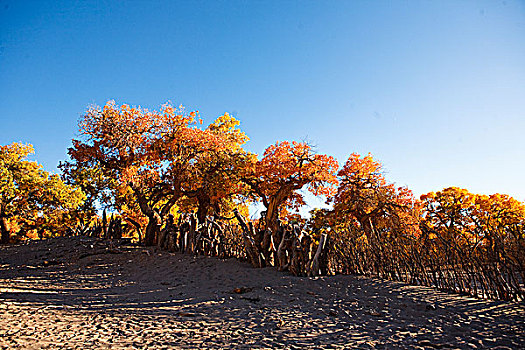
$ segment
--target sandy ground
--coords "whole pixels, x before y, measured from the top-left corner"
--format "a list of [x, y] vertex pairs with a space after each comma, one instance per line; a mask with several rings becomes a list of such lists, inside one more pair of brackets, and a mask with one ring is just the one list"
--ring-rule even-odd
[[480, 348], [525, 349], [525, 303], [510, 303], [479, 300], [436, 292], [432, 289], [352, 276], [309, 278], [294, 277], [270, 268], [256, 269], [237, 261], [163, 252], [145, 248], [123, 247], [85, 237], [74, 237], [0, 247], [0, 349], [23, 348], [130, 348], [185, 348], [241, 349], [264, 348], [270, 349], [411, 348]]

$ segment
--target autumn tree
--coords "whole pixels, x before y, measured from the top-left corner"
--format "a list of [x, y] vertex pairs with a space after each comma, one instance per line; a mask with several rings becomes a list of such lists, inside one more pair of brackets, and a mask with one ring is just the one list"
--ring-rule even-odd
[[101, 109], [97, 107], [90, 108], [80, 121], [80, 129], [85, 141], [73, 140], [73, 146], [69, 152], [74, 161], [86, 168], [96, 166], [103, 170], [105, 176], [116, 180], [118, 184], [117, 192], [129, 199], [130, 190], [134, 197], [135, 205], [126, 205], [127, 210], [137, 206], [147, 219], [144, 244], [149, 245], [154, 244], [160, 228], [173, 206], [183, 198], [192, 198], [196, 200], [199, 219], [203, 222], [210, 208], [218, 210], [220, 201], [240, 192], [239, 182], [235, 177], [238, 170], [250, 156], [241, 148], [248, 138], [237, 127], [239, 122], [227, 114], [223, 115], [207, 128], [203, 130], [198, 127], [201, 122], [196, 112], [185, 113], [182, 108], [176, 109], [167, 103], [160, 111], [150, 111], [123, 105], [119, 108], [111, 100]]
[[238, 127], [240, 123], [238, 120], [226, 113], [218, 118], [205, 129], [203, 133], [210, 140], [206, 143], [209, 147], [207, 151], [197, 154], [183, 185], [184, 195], [191, 199], [195, 199], [197, 203], [197, 217], [200, 224], [204, 222], [211, 209], [217, 217], [234, 207], [235, 201], [239, 202], [246, 194], [247, 189], [245, 184], [241, 181], [242, 170], [257, 156], [245, 151], [242, 147], [249, 139]]
[[408, 250], [407, 242], [413, 237], [419, 235], [419, 202], [414, 197], [411, 191], [404, 187], [397, 187], [393, 184], [387, 182], [382, 172], [382, 165], [369, 154], [363, 157], [356, 153], [352, 153], [338, 174], [340, 182], [337, 192], [333, 200], [334, 224], [338, 232], [340, 242], [339, 253], [351, 255], [347, 259], [352, 262], [350, 271], [364, 273], [372, 271], [381, 274], [391, 274], [401, 259], [407, 260], [412, 252]]
[[425, 209], [423, 226], [425, 227], [425, 231], [430, 232], [442, 239], [455, 244], [462, 245], [467, 244], [471, 241], [476, 239], [473, 230], [475, 226], [473, 221], [472, 210], [476, 199], [476, 195], [469, 192], [468, 190], [456, 187], [448, 187], [441, 191], [429, 193], [421, 196]]
[[356, 219], [358, 224], [370, 239], [374, 233], [374, 226], [384, 217], [395, 218], [398, 223], [406, 221], [417, 226], [416, 222], [410, 222], [411, 217], [404, 215], [417, 207], [417, 201], [410, 190], [405, 187], [397, 187], [393, 184], [387, 182], [382, 172], [382, 164], [374, 159], [370, 154], [363, 157], [356, 153], [353, 153], [338, 174], [341, 183], [333, 200], [334, 210], [340, 221], [351, 222]]
[[[502, 194], [494, 194], [489, 196], [485, 195], [477, 195], [475, 201], [475, 206], [473, 212], [473, 220], [475, 224], [476, 237], [484, 237], [483, 247], [487, 254], [494, 261], [515, 271], [519, 272], [521, 281], [525, 281], [525, 203], [519, 201], [508, 195]], [[515, 284], [519, 288], [520, 283], [518, 280], [510, 282]], [[509, 276], [511, 271], [506, 271]]]
[[51, 235], [56, 235], [64, 231], [71, 223], [70, 211], [81, 205], [85, 195], [78, 189], [63, 182], [58, 175], [50, 174], [42, 169], [41, 165], [27, 160], [27, 156], [34, 152], [33, 146], [17, 143], [4, 146], [0, 146], [0, 225], [2, 243], [8, 243], [12, 233], [10, 228], [16, 226], [21, 233], [30, 230], [37, 230], [39, 235], [43, 236], [46, 231]]
[[[141, 212], [148, 220], [145, 235], [145, 244], [150, 245], [154, 244], [164, 217], [182, 195], [181, 183], [186, 169], [197, 150], [194, 146], [198, 141], [199, 131], [191, 126], [196, 125], [196, 112], [186, 114], [183, 109], [176, 109], [167, 103], [160, 111], [150, 111], [123, 105], [119, 107], [111, 100], [101, 110], [98, 106], [90, 108], [80, 121], [80, 130], [86, 141], [73, 140], [73, 146], [69, 151], [70, 156], [77, 162], [100, 166], [107, 176], [116, 179], [121, 187], [129, 187]], [[121, 188], [120, 192], [128, 192]]]
[[454, 187], [449, 187], [440, 191], [427, 193], [421, 197], [425, 205], [424, 218], [422, 225], [423, 232], [430, 236], [436, 249], [437, 260], [454, 273], [455, 285], [461, 290], [476, 294], [479, 287], [485, 294], [502, 299], [512, 299], [517, 295], [523, 295], [520, 285], [525, 276], [525, 205], [509, 196], [500, 194], [488, 195], [474, 194], [465, 189]]
[[336, 172], [339, 164], [333, 157], [315, 153], [311, 146], [305, 142], [297, 142], [278, 142], [270, 146], [265, 150], [262, 159], [253, 162], [244, 175], [243, 180], [260, 199], [266, 209], [263, 220], [266, 229], [271, 230], [274, 242], [279, 242], [278, 231], [280, 210], [287, 206], [296, 208], [305, 203], [303, 196], [299, 191], [304, 187], [313, 194], [317, 196], [322, 195], [329, 196], [334, 193], [337, 183]]

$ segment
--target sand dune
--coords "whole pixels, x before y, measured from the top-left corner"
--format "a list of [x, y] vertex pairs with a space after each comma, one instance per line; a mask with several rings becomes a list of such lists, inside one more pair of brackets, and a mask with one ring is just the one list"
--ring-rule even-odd
[[131, 348], [204, 348], [221, 349], [282, 348], [286, 349], [399, 348], [487, 348], [512, 349], [525, 348], [525, 303], [485, 301], [437, 292], [432, 289], [353, 276], [304, 278], [287, 275], [270, 268], [254, 269], [242, 262], [158, 251], [153, 248], [121, 247], [112, 243], [84, 237], [73, 237], [0, 247], [0, 347], [5, 349], [22, 348]]

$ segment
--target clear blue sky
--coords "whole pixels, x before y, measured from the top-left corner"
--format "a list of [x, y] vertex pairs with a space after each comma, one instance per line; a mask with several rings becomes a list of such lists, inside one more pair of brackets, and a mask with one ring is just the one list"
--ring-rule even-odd
[[316, 145], [319, 152], [335, 156], [342, 164], [351, 152], [370, 153], [384, 163], [389, 180], [409, 187], [419, 194], [449, 186], [460, 186], [477, 193], [506, 193], [525, 201], [525, 1], [205, 1], [20, 1], [0, 0], [0, 144], [22, 141], [34, 144], [37, 152], [36, 158], [48, 170], [55, 171], [58, 161], [66, 158], [66, 150], [77, 131], [77, 119], [91, 103], [102, 105], [109, 99], [153, 109], [169, 100], [200, 111], [207, 122], [227, 111], [239, 118], [251, 140], [247, 148], [258, 153], [277, 140], [308, 140]]

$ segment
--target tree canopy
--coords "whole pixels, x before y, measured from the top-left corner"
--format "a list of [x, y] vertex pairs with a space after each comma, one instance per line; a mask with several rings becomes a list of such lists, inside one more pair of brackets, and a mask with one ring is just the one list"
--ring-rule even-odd
[[6, 244], [11, 238], [12, 234], [25, 235], [36, 231], [39, 236], [63, 233], [72, 223], [73, 218], [70, 211], [81, 205], [85, 197], [82, 191], [72, 186], [64, 184], [58, 175], [49, 173], [43, 170], [41, 165], [26, 159], [30, 154], [34, 153], [33, 145], [27, 144], [14, 143], [6, 146], [0, 146], [0, 216], [1, 242]]
[[[106, 238], [113, 229], [120, 238], [124, 227], [129, 232], [134, 231], [140, 243], [179, 251], [246, 258], [257, 267], [272, 265], [297, 275], [311, 275], [334, 273], [361, 273], [435, 286], [439, 288], [504, 299], [523, 297], [522, 282], [525, 278], [525, 204], [503, 194], [484, 195], [471, 193], [466, 189], [451, 187], [416, 198], [408, 188], [387, 181], [380, 162], [371, 155], [351, 154], [341, 169], [333, 157], [319, 153], [307, 142], [279, 141], [267, 147], [261, 156], [245, 150], [249, 138], [240, 127], [240, 121], [226, 112], [205, 126], [198, 112], [166, 104], [153, 111], [110, 101], [104, 107], [90, 106], [79, 122], [80, 138], [73, 140], [68, 152], [71, 158], [61, 163], [62, 177], [45, 172], [40, 165], [26, 159], [33, 151], [32, 146], [16, 143], [0, 147], [0, 223], [2, 242], [26, 235], [46, 236], [63, 234], [71, 227], [78, 224]], [[306, 190], [315, 196], [322, 196], [331, 207], [311, 211], [311, 217], [302, 218], [295, 213], [304, 205]], [[248, 204], [256, 202], [265, 207], [259, 218], [249, 218]]]

